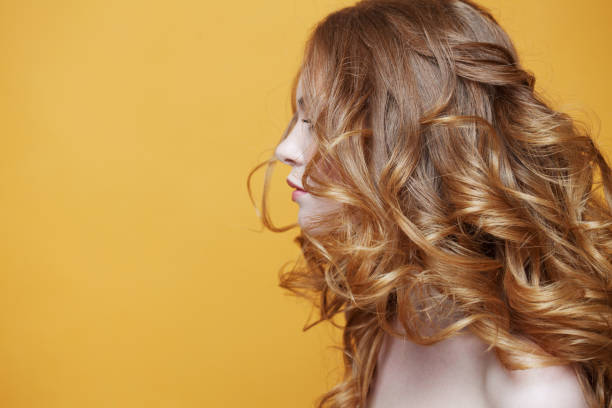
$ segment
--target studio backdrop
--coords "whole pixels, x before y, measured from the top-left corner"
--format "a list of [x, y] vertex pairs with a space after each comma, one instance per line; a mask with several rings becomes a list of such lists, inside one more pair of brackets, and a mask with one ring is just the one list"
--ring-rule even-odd
[[[315, 398], [334, 384], [341, 372], [337, 330], [323, 324], [303, 333], [302, 329], [312, 311], [308, 303], [286, 295], [277, 285], [278, 269], [300, 256], [293, 241], [298, 229], [279, 234], [263, 231], [246, 192], [246, 176], [255, 165], [270, 156], [291, 115], [290, 87], [302, 55], [304, 43], [314, 24], [328, 13], [354, 2], [334, 0], [215, 1], [201, 0], [0, 0], [0, 406], [4, 408], [162, 407], [167, 408], [223, 407], [310, 408]], [[536, 86], [557, 108], [585, 121], [608, 156], [612, 154], [612, 85], [608, 74], [612, 63], [612, 7], [608, 0], [482, 0], [514, 40], [524, 66], [536, 75]], [[271, 192], [272, 214], [277, 225], [294, 223], [297, 211], [284, 180], [290, 169], [277, 165]], [[255, 197], [259, 196], [263, 173], [255, 174]]]

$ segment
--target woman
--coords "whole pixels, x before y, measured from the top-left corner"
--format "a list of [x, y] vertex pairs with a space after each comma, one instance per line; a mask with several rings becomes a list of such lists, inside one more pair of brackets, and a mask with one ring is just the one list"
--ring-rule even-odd
[[[293, 169], [287, 181], [296, 189], [291, 197], [299, 204], [300, 243], [304, 262], [281, 274], [281, 286], [316, 301], [323, 322], [343, 312], [345, 371], [344, 380], [320, 398], [319, 406], [350, 407], [612, 407], [612, 293], [612, 178], [610, 167], [588, 133], [565, 114], [551, 109], [534, 90], [535, 78], [521, 67], [511, 41], [488, 11], [468, 0], [366, 0], [333, 13], [318, 24], [307, 42], [304, 59], [293, 86], [293, 116], [274, 155]], [[273, 225], [266, 210], [265, 186], [261, 220], [271, 231], [287, 230]], [[268, 181], [274, 158], [267, 163]]]

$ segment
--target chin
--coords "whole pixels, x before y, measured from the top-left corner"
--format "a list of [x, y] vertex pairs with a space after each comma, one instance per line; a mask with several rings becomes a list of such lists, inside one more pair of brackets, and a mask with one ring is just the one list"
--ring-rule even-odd
[[298, 215], [298, 225], [299, 225], [301, 229], [305, 229], [308, 230], [310, 223], [308, 222], [308, 218], [304, 216]]
[[[316, 234], [320, 232], [332, 232], [328, 230], [330, 226], [324, 224], [329, 224], [329, 217], [334, 217], [333, 213], [339, 209], [339, 205], [337, 203], [329, 201], [321, 201], [310, 207], [305, 205], [299, 209], [298, 216], [298, 224], [302, 229], [311, 234]], [[324, 225], [320, 225], [323, 220]], [[319, 225], [317, 227], [317, 220]]]
[[310, 216], [300, 211], [298, 215], [298, 223], [301, 228], [308, 231], [312, 230], [312, 222]]
[[324, 234], [329, 231], [326, 229], [324, 225], [313, 225], [312, 219], [305, 215], [298, 215], [298, 223], [301, 229], [311, 235], [315, 236], [320, 234]]

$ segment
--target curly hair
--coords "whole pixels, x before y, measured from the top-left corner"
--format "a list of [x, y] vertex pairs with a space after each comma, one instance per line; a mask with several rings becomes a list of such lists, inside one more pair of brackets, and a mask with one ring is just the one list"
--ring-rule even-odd
[[[364, 407], [384, 334], [402, 336], [420, 344], [432, 344], [467, 329], [491, 346], [506, 369], [520, 369], [551, 365], [569, 365], [574, 369], [589, 407], [612, 407], [612, 177], [609, 165], [585, 125], [556, 110], [534, 89], [535, 75], [522, 68], [510, 38], [487, 10], [469, 0], [365, 0], [332, 13], [316, 25], [306, 44], [304, 59], [293, 85], [293, 117], [282, 137], [286, 136], [296, 122], [295, 92], [299, 77], [302, 81], [304, 98], [318, 147], [301, 181], [310, 193], [342, 202], [340, 210], [317, 221], [326, 232], [315, 234], [303, 229], [297, 238], [304, 260], [280, 273], [280, 286], [312, 300], [320, 312], [320, 318], [306, 328], [344, 313], [343, 342], [345, 373], [342, 381], [318, 399], [319, 407]], [[247, 183], [251, 195], [250, 180], [256, 169], [268, 165], [260, 215], [265, 227], [281, 232], [296, 225], [277, 227], [271, 221], [266, 200], [273, 158], [253, 169]], [[425, 334], [419, 328], [434, 322], [430, 316], [460, 316], [450, 324]], [[405, 332], [399, 334], [391, 323], [398, 319]]]

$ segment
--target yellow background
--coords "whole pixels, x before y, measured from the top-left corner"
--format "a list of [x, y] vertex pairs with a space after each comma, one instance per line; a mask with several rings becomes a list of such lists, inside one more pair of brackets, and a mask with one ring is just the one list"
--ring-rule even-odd
[[[301, 329], [310, 311], [308, 304], [285, 295], [277, 286], [277, 269], [299, 255], [292, 241], [297, 231], [282, 234], [262, 233], [245, 189], [247, 171], [270, 154], [290, 116], [289, 87], [311, 26], [328, 12], [353, 2], [334, 0], [220, 1], [66, 0], [0, 0], [0, 394], [0, 407], [310, 407], [315, 397], [332, 385], [338, 373], [339, 354], [329, 348], [338, 334], [325, 325], [302, 334]], [[608, 74], [612, 61], [612, 10], [608, 0], [483, 0], [512, 36], [527, 67], [536, 73], [537, 85], [563, 110], [582, 108], [608, 154], [612, 151], [612, 87]], [[273, 189], [273, 209], [277, 223], [290, 223], [297, 214], [283, 180], [289, 169], [278, 168]]]

